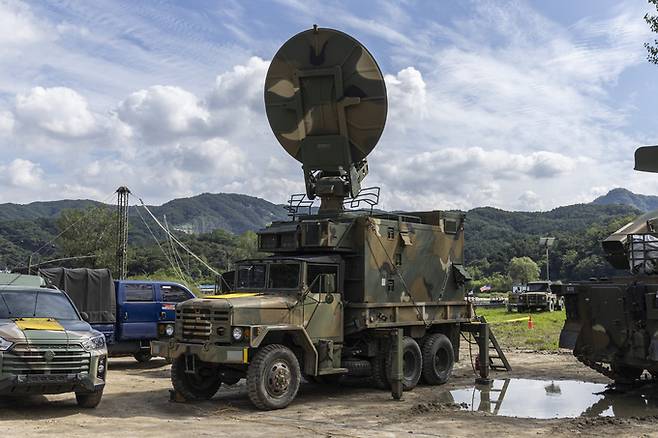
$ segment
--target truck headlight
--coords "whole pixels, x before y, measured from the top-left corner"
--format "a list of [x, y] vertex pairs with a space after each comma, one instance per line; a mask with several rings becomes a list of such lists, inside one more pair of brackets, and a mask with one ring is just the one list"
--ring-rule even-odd
[[166, 336], [170, 337], [173, 336], [174, 332], [174, 325], [172, 324], [167, 324], [165, 328], [165, 332]]
[[238, 341], [242, 339], [243, 335], [243, 329], [239, 327], [234, 327], [232, 331], [232, 336], [234, 340]]
[[5, 351], [9, 349], [13, 344], [13, 342], [8, 341], [1, 337], [0, 338], [0, 351]]
[[106, 345], [105, 336], [101, 334], [92, 337], [82, 342], [82, 345], [85, 350], [88, 351], [103, 349]]

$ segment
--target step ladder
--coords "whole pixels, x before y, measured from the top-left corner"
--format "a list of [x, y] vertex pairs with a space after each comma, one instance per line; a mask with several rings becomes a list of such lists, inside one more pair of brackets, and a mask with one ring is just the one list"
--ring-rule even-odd
[[[496, 338], [490, 327], [488, 331], [489, 337], [489, 342], [488, 346], [489, 350], [489, 366], [491, 370], [498, 371], [503, 371], [510, 372], [512, 369]], [[480, 316], [479, 318], [482, 323], [487, 323], [487, 322], [484, 316]]]
[[510, 372], [512, 368], [508, 361], [491, 329], [490, 325], [482, 315], [472, 322], [461, 324], [461, 331], [471, 333], [476, 339], [478, 344], [480, 361], [479, 370], [480, 379], [475, 379], [483, 382], [490, 382], [489, 375], [489, 370], [502, 371]]

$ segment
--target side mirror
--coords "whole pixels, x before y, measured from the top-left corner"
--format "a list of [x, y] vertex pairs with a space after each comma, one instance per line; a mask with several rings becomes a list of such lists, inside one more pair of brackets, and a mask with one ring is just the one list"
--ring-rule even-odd
[[335, 274], [322, 274], [320, 279], [321, 283], [321, 292], [328, 294], [336, 293], [336, 278]]
[[80, 315], [83, 321], [88, 322], [89, 322], [89, 317], [88, 313], [84, 312], [81, 312]]

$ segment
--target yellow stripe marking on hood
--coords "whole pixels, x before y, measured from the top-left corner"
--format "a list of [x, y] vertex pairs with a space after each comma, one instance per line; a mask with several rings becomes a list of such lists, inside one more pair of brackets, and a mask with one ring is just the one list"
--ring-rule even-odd
[[206, 296], [203, 298], [216, 299], [224, 299], [237, 298], [252, 297], [258, 295], [257, 293], [228, 293], [230, 294], [212, 295]]
[[64, 327], [61, 326], [59, 322], [51, 318], [19, 318], [14, 320], [15, 324], [22, 330], [42, 330], [61, 331], [65, 331]]

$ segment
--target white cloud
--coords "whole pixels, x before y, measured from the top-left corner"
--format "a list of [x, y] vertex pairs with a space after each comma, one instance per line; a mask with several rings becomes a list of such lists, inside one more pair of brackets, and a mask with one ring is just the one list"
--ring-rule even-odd
[[28, 94], [21, 94], [16, 97], [16, 117], [21, 123], [24, 129], [31, 131], [37, 128], [49, 133], [65, 137], [82, 137], [93, 133], [96, 128], [96, 121], [88, 106], [86, 99], [74, 90], [64, 87], [45, 88], [41, 87], [33, 87]]
[[36, 22], [29, 8], [21, 2], [15, 1], [2, 0], [0, 3], [0, 46], [15, 46], [39, 42], [47, 37], [45, 29]]
[[20, 188], [35, 188], [39, 187], [43, 173], [43, 171], [38, 164], [28, 160], [18, 158], [5, 165], [0, 165], [0, 181], [5, 185]]
[[0, 111], [0, 135], [9, 135], [13, 130], [15, 123], [13, 114], [9, 111]]
[[162, 142], [170, 138], [171, 134], [180, 135], [196, 135], [203, 134], [209, 117], [209, 113], [195, 95], [179, 87], [157, 85], [133, 93], [120, 103], [116, 112], [121, 121], [137, 130], [146, 141]]

